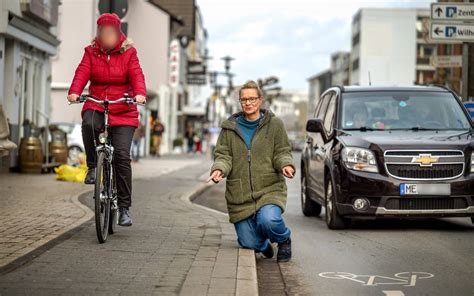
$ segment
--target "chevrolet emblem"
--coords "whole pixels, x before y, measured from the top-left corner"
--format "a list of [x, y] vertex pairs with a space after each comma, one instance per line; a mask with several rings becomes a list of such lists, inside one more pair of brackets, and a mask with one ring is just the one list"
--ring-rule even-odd
[[419, 156], [415, 157], [413, 157], [411, 163], [417, 163], [421, 165], [419, 166], [430, 166], [434, 163], [437, 163], [439, 159], [439, 157], [433, 156], [430, 155], [432, 154], [420, 154]]

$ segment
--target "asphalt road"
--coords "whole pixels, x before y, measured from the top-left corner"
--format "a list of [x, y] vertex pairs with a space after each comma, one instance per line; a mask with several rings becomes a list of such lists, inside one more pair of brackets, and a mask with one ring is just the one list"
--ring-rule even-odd
[[[416, 220], [380, 220], [358, 221], [350, 229], [342, 231], [329, 230], [324, 221], [324, 210], [320, 217], [304, 217], [300, 208], [300, 176], [298, 171], [296, 178], [287, 182], [289, 190], [288, 204], [285, 219], [292, 230], [293, 248], [294, 255], [291, 263], [279, 265], [286, 283], [287, 293], [291, 295], [304, 288], [304, 294], [325, 295], [474, 295], [474, 228], [469, 218]], [[299, 155], [295, 153], [295, 162], [299, 165]], [[292, 292], [292, 284], [300, 287]]]

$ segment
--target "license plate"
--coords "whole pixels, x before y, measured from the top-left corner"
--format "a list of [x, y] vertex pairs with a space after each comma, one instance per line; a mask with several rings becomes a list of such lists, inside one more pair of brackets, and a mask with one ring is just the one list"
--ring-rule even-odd
[[400, 183], [400, 196], [409, 195], [451, 195], [451, 191], [450, 184], [416, 184]]

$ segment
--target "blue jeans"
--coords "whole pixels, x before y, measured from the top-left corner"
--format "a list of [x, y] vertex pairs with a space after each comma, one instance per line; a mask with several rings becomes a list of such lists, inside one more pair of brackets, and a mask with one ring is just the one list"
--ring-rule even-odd
[[238, 242], [242, 247], [252, 249], [258, 252], [262, 252], [268, 247], [269, 241], [272, 242], [281, 243], [287, 240], [291, 234], [291, 230], [287, 228], [282, 217], [282, 211], [280, 207], [273, 204], [263, 206], [259, 209], [254, 218], [253, 216], [234, 224], [238, 238]]

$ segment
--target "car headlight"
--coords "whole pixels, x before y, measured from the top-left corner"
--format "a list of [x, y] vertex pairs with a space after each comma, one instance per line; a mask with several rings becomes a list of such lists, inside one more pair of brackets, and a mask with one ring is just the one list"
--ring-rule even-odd
[[344, 165], [348, 168], [352, 170], [377, 173], [378, 169], [376, 161], [375, 156], [372, 151], [366, 149], [354, 147], [344, 147], [342, 151], [342, 158]]
[[471, 156], [471, 163], [470, 172], [473, 173], [474, 173], [474, 156], [472, 153]]

